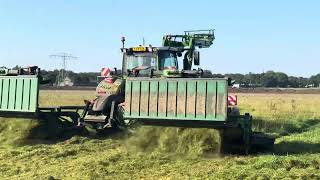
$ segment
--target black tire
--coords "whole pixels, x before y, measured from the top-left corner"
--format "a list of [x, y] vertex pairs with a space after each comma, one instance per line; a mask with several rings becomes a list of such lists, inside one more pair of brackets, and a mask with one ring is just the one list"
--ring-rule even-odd
[[220, 146], [220, 153], [225, 154], [231, 154], [246, 155], [250, 153], [250, 146], [246, 144], [245, 143], [243, 139], [243, 130], [240, 128], [226, 128], [222, 130], [220, 130], [221, 143]]

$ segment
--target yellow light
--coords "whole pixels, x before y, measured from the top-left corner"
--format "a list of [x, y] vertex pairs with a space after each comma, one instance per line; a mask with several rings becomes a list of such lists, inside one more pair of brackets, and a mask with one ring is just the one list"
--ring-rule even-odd
[[146, 47], [133, 47], [132, 50], [135, 51], [146, 51], [147, 50]]

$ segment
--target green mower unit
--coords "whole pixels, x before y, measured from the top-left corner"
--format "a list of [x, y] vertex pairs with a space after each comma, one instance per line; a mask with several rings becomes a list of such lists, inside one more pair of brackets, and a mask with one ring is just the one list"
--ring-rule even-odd
[[75, 125], [80, 117], [79, 112], [84, 109], [84, 106], [68, 106], [46, 107], [39, 107], [39, 85], [46, 83], [43, 79], [40, 73], [40, 69], [36, 66], [32, 66], [34, 67], [22, 68], [16, 70], [10, 69], [4, 67], [0, 68], [0, 117], [17, 118], [45, 119], [51, 119], [55, 118]]

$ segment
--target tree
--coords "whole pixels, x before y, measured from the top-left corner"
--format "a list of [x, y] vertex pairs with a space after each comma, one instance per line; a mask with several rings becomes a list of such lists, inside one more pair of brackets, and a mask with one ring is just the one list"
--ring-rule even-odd
[[203, 77], [206, 78], [211, 78], [213, 76], [211, 71], [209, 70], [204, 70], [203, 73]]
[[289, 77], [288, 78], [288, 84], [290, 87], [297, 88], [305, 87], [308, 84], [309, 80], [308, 78], [301, 77], [297, 77], [291, 76]]
[[284, 87], [282, 88], [288, 87], [289, 82], [288, 80], [288, 76], [284, 73], [280, 72], [268, 71], [265, 73], [264, 73], [261, 79], [261, 82], [264, 87]]
[[239, 73], [235, 73], [237, 74], [226, 74], [224, 75], [232, 79], [233, 81], [234, 79], [237, 84], [241, 84], [244, 83], [244, 75]]
[[310, 83], [315, 85], [315, 87], [319, 87], [320, 83], [320, 73], [316, 75], [310, 77], [310, 82], [309, 80]]
[[288, 87], [289, 81], [288, 82], [288, 77], [285, 73], [277, 72], [275, 74], [277, 82], [277, 87], [281, 87], [284, 88]]

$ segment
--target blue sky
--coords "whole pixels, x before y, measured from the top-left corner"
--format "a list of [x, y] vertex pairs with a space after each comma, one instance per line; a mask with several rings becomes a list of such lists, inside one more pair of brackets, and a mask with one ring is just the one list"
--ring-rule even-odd
[[161, 44], [163, 34], [179, 34], [186, 30], [210, 28], [216, 29], [216, 40], [211, 48], [201, 50], [201, 68], [210, 69], [216, 73], [238, 72], [243, 73], [253, 72], [258, 73], [269, 70], [281, 71], [293, 75], [306, 77], [320, 72], [320, 1], [276, 0], [262, 1], [227, 1], [200, 0], [194, 1], [174, 1], [160, 0], [156, 1], [94, 0], [56, 0], [52, 1], [34, 0], [19, 1], [15, 0], [0, 0], [0, 66], [29, 65], [37, 65], [46, 69], [60, 68], [61, 64], [57, 59], [50, 59], [48, 55], [63, 52], [67, 52], [79, 57], [79, 59], [70, 61], [68, 65], [69, 69], [79, 72], [97, 71], [104, 67], [121, 67], [120, 38], [124, 35], [127, 39], [127, 47], [141, 44], [143, 37], [150, 44], [156, 46]]

